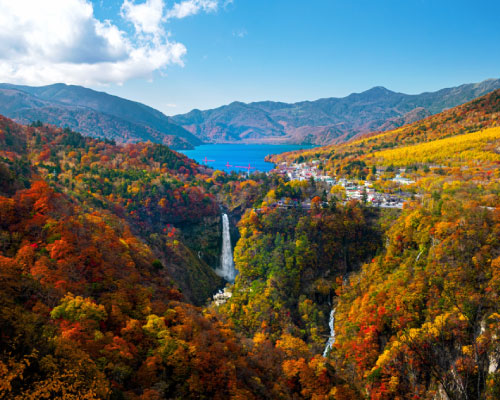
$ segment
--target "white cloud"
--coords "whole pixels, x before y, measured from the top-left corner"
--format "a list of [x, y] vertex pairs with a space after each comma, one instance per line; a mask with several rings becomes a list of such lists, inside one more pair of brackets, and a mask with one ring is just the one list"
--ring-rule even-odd
[[125, 0], [121, 8], [122, 16], [134, 24], [135, 31], [140, 34], [144, 33], [157, 35], [162, 33], [161, 22], [162, 22], [164, 5], [162, 0], [148, 0], [144, 3], [136, 4], [133, 1]]
[[184, 18], [198, 13], [201, 11], [208, 12], [212, 12], [217, 10], [218, 6], [218, 0], [185, 0], [175, 4], [166, 14], [167, 19], [170, 18]]
[[121, 9], [122, 18], [133, 25], [135, 33], [127, 33], [109, 21], [102, 21], [95, 18], [92, 3], [88, 0], [0, 0], [0, 81], [38, 85], [59, 82], [87, 85], [116, 83], [120, 84], [130, 79], [138, 77], [151, 78], [154, 71], [162, 71], [168, 66], [174, 64], [183, 65], [183, 58], [187, 51], [183, 44], [170, 40], [162, 25], [170, 17], [182, 18], [203, 11], [212, 11], [217, 9], [217, 0], [190, 0], [175, 4], [171, 10], [165, 10], [164, 0], [147, 0], [137, 3], [133, 0], [124, 0]]

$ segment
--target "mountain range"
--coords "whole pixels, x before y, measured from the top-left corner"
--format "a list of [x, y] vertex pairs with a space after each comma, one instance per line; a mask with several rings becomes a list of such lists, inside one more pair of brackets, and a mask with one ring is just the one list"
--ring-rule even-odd
[[500, 88], [500, 79], [491, 79], [481, 82], [414, 95], [394, 92], [383, 87], [375, 87], [361, 93], [354, 93], [342, 98], [330, 98], [292, 103], [266, 101], [250, 103], [235, 102], [215, 109], [203, 111], [195, 109], [186, 114], [169, 117], [154, 108], [116, 96], [75, 85], [56, 84], [38, 87], [5, 84], [0, 84], [0, 113], [20, 123], [28, 124], [37, 121], [63, 127], [68, 127], [85, 135], [110, 139], [120, 143], [147, 141], [166, 144], [175, 149], [185, 149], [205, 143], [270, 143], [327, 144], [338, 143], [368, 132], [391, 130], [464, 103], [494, 90]]
[[66, 126], [87, 136], [100, 137], [114, 140], [119, 143], [148, 141], [166, 144], [174, 148], [189, 148], [201, 144], [200, 140], [183, 128], [173, 123], [171, 119], [159, 111], [143, 104], [75, 85], [56, 84], [47, 86], [36, 87], [5, 84], [0, 84], [0, 113], [21, 123], [27, 124], [37, 120], [62, 127]]
[[343, 98], [326, 98], [313, 101], [304, 101], [292, 104], [268, 101], [250, 103], [234, 102], [228, 105], [207, 111], [195, 110], [185, 114], [172, 117], [173, 121], [187, 129], [204, 142], [267, 142], [328, 144], [342, 142], [358, 135], [369, 132], [390, 130], [464, 103], [494, 90], [500, 88], [500, 79], [489, 79], [479, 83], [467, 84], [456, 87], [414, 95], [394, 92], [383, 87], [375, 87], [361, 93], [355, 93]]

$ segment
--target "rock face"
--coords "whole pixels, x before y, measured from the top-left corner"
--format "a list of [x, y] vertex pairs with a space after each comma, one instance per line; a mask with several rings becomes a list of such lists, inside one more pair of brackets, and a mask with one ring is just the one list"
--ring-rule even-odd
[[491, 79], [475, 84], [468, 84], [417, 95], [410, 95], [394, 92], [382, 87], [376, 87], [361, 93], [355, 93], [343, 98], [328, 98], [291, 104], [269, 101], [249, 103], [235, 102], [225, 106], [206, 111], [194, 110], [189, 113], [172, 117], [173, 121], [179, 124], [205, 142], [286, 143], [298, 143], [329, 144], [345, 141], [357, 135], [375, 131], [388, 130], [464, 103], [494, 90], [500, 88], [500, 79]]
[[59, 84], [39, 87], [21, 86], [6, 84], [0, 84], [0, 113], [21, 123], [28, 124], [39, 119], [41, 122], [63, 127], [66, 126], [87, 136], [102, 137], [121, 143], [148, 141], [166, 144], [176, 149], [186, 149], [202, 143], [199, 139], [183, 128], [175, 124], [171, 119], [160, 112], [143, 104], [78, 86]]
[[[179, 285], [187, 299], [197, 305], [205, 304], [206, 300], [212, 296], [212, 294], [224, 286], [224, 280], [216, 274], [215, 270], [219, 264], [222, 249], [220, 239], [222, 235], [221, 222], [221, 217], [217, 215], [205, 217], [196, 223], [189, 221], [177, 224], [182, 234], [182, 242], [186, 244], [186, 254], [185, 258], [191, 261], [179, 264], [177, 269], [169, 271]], [[165, 265], [172, 265], [171, 259], [170, 262]]]

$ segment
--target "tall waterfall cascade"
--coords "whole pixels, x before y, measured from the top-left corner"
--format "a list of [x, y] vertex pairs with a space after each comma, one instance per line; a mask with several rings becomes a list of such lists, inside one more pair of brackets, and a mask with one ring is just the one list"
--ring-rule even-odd
[[334, 325], [335, 321], [335, 308], [331, 310], [329, 321], [330, 335], [330, 336], [327, 342], [324, 350], [323, 355], [325, 357], [327, 356], [332, 347], [335, 342], [335, 329]]
[[222, 236], [223, 240], [222, 243], [221, 266], [215, 270], [216, 274], [231, 283], [233, 283], [237, 274], [237, 272], [234, 266], [233, 253], [231, 243], [230, 229], [228, 216], [224, 213], [222, 216], [222, 220], [223, 232]]

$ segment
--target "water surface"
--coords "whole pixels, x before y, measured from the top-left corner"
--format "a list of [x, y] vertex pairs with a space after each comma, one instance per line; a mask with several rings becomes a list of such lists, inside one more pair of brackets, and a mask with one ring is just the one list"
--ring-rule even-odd
[[198, 146], [192, 150], [181, 150], [182, 153], [200, 163], [205, 164], [212, 168], [226, 171], [237, 170], [242, 170], [250, 165], [250, 172], [257, 171], [266, 172], [273, 169], [273, 164], [264, 161], [266, 156], [272, 154], [279, 154], [285, 152], [316, 147], [311, 145], [274, 144], [207, 144]]

